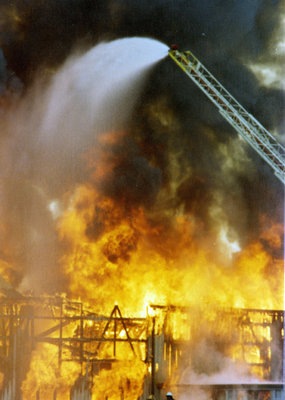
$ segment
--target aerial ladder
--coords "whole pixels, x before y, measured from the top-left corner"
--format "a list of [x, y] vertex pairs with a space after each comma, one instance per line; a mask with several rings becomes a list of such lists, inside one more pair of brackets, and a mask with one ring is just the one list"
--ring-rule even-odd
[[223, 116], [234, 128], [254, 149], [270, 166], [274, 171], [275, 175], [279, 178], [282, 183], [285, 184], [285, 149], [258, 121], [239, 104], [239, 103], [190, 51], [179, 51], [177, 45], [172, 45], [168, 53], [169, 55], [206, 95], [215, 105]]

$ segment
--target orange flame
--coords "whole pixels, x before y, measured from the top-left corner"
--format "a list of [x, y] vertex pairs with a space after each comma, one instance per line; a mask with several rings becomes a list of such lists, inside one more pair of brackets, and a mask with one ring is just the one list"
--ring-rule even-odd
[[[194, 225], [187, 217], [176, 217], [166, 233], [163, 224], [152, 224], [141, 208], [133, 208], [129, 215], [125, 216], [123, 211], [114, 201], [99, 194], [90, 186], [79, 186], [70, 201], [69, 208], [59, 222], [60, 238], [69, 245], [70, 251], [62, 257], [62, 266], [69, 281], [70, 294], [80, 297], [84, 301], [94, 302], [101, 311], [111, 310], [113, 303], [118, 303], [131, 314], [144, 314], [148, 303], [187, 305], [200, 304], [201, 302], [223, 306], [257, 308], [269, 308], [282, 309], [283, 290], [282, 279], [282, 260], [276, 260], [267, 252], [259, 240], [247, 246], [229, 265], [220, 265], [206, 249], [198, 246], [193, 237]], [[97, 224], [103, 223], [104, 228], [98, 227], [99, 234], [90, 235], [95, 220]]]
[[38, 347], [33, 353], [29, 371], [26, 379], [22, 385], [23, 400], [28, 400], [36, 396], [38, 390], [40, 394], [40, 398], [49, 398], [54, 389], [57, 391], [57, 399], [62, 400], [68, 398], [70, 388], [75, 381], [80, 372], [80, 366], [75, 363], [63, 363], [60, 370], [58, 366], [58, 351], [56, 347], [46, 343]]

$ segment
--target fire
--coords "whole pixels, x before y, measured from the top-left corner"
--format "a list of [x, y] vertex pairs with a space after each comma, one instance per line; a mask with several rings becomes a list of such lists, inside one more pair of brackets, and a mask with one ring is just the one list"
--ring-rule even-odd
[[80, 366], [75, 363], [63, 363], [60, 369], [58, 365], [58, 352], [57, 347], [46, 343], [38, 347], [33, 353], [29, 371], [27, 377], [22, 386], [23, 400], [28, 400], [36, 396], [37, 391], [39, 391], [41, 398], [49, 398], [51, 393], [56, 389], [57, 399], [64, 400], [69, 396], [70, 387], [72, 386], [80, 372]]
[[107, 398], [111, 400], [117, 400], [119, 395], [120, 397], [126, 400], [133, 400], [142, 394], [143, 387], [142, 384], [146, 371], [146, 364], [137, 359], [127, 362], [123, 362], [119, 361], [113, 364], [110, 370], [103, 369], [94, 379], [95, 394], [92, 400], [100, 400], [103, 398]]
[[237, 272], [239, 277], [240, 284], [243, 285], [242, 296], [237, 292], [235, 295], [239, 303], [235, 306], [246, 307], [274, 309], [283, 309], [283, 296], [284, 292], [283, 279], [283, 263], [282, 259], [277, 259], [267, 253], [260, 240], [251, 244], [244, 249], [237, 262]]
[[283, 288], [282, 283], [282, 260], [275, 259], [266, 250], [261, 241], [257, 241], [248, 245], [227, 265], [220, 265], [208, 251], [194, 241], [195, 225], [186, 217], [175, 217], [167, 228], [162, 222], [156, 223], [139, 207], [131, 209], [129, 214], [125, 215], [124, 209], [112, 200], [101, 195], [93, 187], [84, 185], [77, 188], [71, 199], [68, 209], [59, 222], [60, 237], [69, 247], [69, 251], [62, 258], [62, 267], [69, 280], [69, 289], [71, 293], [85, 301], [95, 302], [100, 311], [108, 311], [116, 302], [131, 315], [145, 315], [146, 298], [151, 303], [184, 305], [211, 304], [230, 307], [265, 308], [282, 309]]
[[[242, 249], [237, 241], [230, 240], [223, 220], [217, 238], [219, 244], [218, 249], [209, 248], [205, 240], [201, 239], [199, 224], [190, 212], [174, 216], [164, 215], [137, 202], [131, 203], [124, 193], [113, 195], [104, 191], [104, 184], [119, 164], [119, 158], [106, 151], [124, 138], [124, 133], [112, 133], [101, 136], [97, 148], [86, 155], [90, 178], [87, 183], [78, 185], [62, 199], [51, 202], [49, 208], [57, 223], [58, 234], [63, 251], [60, 261], [60, 267], [66, 279], [68, 297], [90, 304], [95, 313], [108, 315], [117, 303], [125, 316], [148, 317], [156, 321], [155, 330], [161, 329], [164, 321], [157, 316], [154, 304], [186, 306], [193, 310], [203, 309], [206, 329], [210, 321], [214, 328], [210, 333], [221, 342], [227, 333], [220, 322], [216, 328], [217, 308], [244, 308], [283, 309], [283, 263], [271, 249], [279, 249], [281, 245], [282, 227], [265, 224], [266, 228], [260, 237]], [[142, 361], [143, 357], [134, 358], [127, 345], [118, 347], [117, 361], [95, 372], [93, 382], [96, 389], [92, 399], [96, 400], [105, 397], [110, 400], [118, 398], [118, 392], [126, 400], [136, 398], [142, 393], [144, 377], [150, 365]], [[57, 389], [57, 399], [66, 398], [68, 391], [81, 371], [75, 362], [63, 363], [59, 370], [55, 346], [44, 344], [33, 353], [30, 371], [22, 387], [25, 399], [31, 398], [39, 387], [44, 396], [52, 388]], [[172, 319], [170, 332], [172, 339], [194, 341], [199, 339], [200, 330], [189, 331], [189, 317], [202, 323], [197, 310], [195, 318], [178, 311]], [[246, 356], [246, 361], [257, 364], [263, 357], [259, 347], [252, 347]], [[257, 335], [266, 348], [271, 339], [269, 327], [259, 329]], [[231, 354], [225, 354], [233, 360], [240, 360], [243, 356], [240, 346], [233, 344], [230, 349]], [[84, 325], [84, 335], [91, 338], [93, 330], [98, 329], [91, 319]], [[120, 340], [128, 336], [124, 326], [114, 332]], [[105, 360], [111, 360], [110, 344], [101, 351]], [[226, 253], [228, 257], [220, 257], [221, 245]], [[109, 332], [105, 332], [105, 338], [115, 339]], [[175, 350], [176, 365], [181, 354]], [[92, 344], [90, 354], [97, 355]], [[90, 372], [87, 362], [86, 373]], [[167, 368], [171, 370], [170, 363]]]
[[[128, 204], [123, 197], [119, 199], [107, 196], [101, 188], [102, 182], [106, 180], [119, 163], [116, 158], [105, 153], [106, 147], [115, 145], [123, 137], [122, 133], [116, 138], [113, 133], [102, 137], [99, 148], [89, 154], [90, 181], [77, 187], [66, 196], [66, 210], [57, 218], [59, 237], [64, 246], [65, 251], [61, 259], [61, 267], [68, 281], [68, 295], [93, 305], [96, 312], [108, 314], [115, 304], [119, 304], [125, 315], [134, 316], [157, 316], [150, 305], [155, 304], [188, 306], [193, 308], [202, 307], [207, 308], [208, 321], [216, 321], [216, 308], [247, 308], [282, 309], [283, 303], [283, 263], [269, 248], [280, 248], [282, 232], [281, 226], [268, 225], [260, 237], [242, 249], [237, 241], [230, 241], [222, 221], [219, 235], [220, 243], [218, 247], [224, 246], [224, 251], [230, 257], [221, 257], [197, 238], [196, 232], [199, 227], [197, 221], [189, 214], [174, 216], [170, 219], [136, 204]], [[146, 364], [138, 360], [131, 362], [123, 350], [117, 357], [122, 360], [112, 365], [112, 369], [103, 369], [93, 378], [96, 389], [95, 399], [100, 398], [104, 395], [111, 399], [118, 397], [118, 389], [127, 398], [133, 398], [141, 392], [143, 379], [147, 368]], [[226, 355], [234, 360], [243, 360], [256, 364], [255, 370], [256, 376], [262, 377], [258, 364], [263, 356], [259, 347], [253, 347], [244, 356], [240, 346], [233, 343]], [[177, 313], [172, 323], [171, 334], [174, 339], [195, 340], [195, 335], [189, 331], [189, 321], [183, 313]], [[271, 339], [269, 328], [261, 328], [255, 333], [266, 348]], [[220, 340], [228, 334], [226, 330], [218, 333], [212, 332]], [[118, 333], [118, 338], [124, 338], [126, 334], [123, 328]], [[157, 328], [162, 322], [157, 319]], [[220, 323], [219, 330], [223, 329]]]

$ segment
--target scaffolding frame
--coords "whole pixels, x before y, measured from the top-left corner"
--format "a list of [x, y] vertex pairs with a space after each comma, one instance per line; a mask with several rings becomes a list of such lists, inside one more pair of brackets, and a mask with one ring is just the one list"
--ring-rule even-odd
[[[60, 370], [63, 362], [77, 362], [81, 367], [81, 375], [87, 373], [90, 379], [102, 369], [110, 369], [113, 363], [119, 360], [118, 355], [118, 347], [123, 346], [129, 348], [129, 358], [140, 357], [144, 360], [145, 356], [147, 325], [145, 318], [131, 318], [123, 316], [117, 304], [109, 316], [99, 314], [85, 308], [81, 302], [75, 302], [59, 296], [54, 298], [50, 297], [38, 298], [34, 297], [0, 298], [0, 371], [4, 374], [4, 378], [1, 399], [8, 395], [9, 400], [21, 399], [21, 385], [29, 368], [32, 351], [40, 344], [46, 343], [57, 347], [57, 366]], [[39, 387], [35, 393], [41, 392]]]
[[[195, 320], [203, 311], [187, 307], [151, 305], [145, 318], [124, 317], [118, 305], [115, 305], [109, 316], [104, 315], [85, 308], [81, 302], [70, 301], [62, 297], [49, 298], [20, 297], [18, 298], [0, 298], [0, 368], [5, 374], [3, 391], [12, 391], [11, 400], [20, 399], [20, 389], [23, 378], [29, 367], [29, 357], [38, 344], [47, 343], [56, 346], [58, 368], [65, 362], [75, 362], [81, 364], [81, 374], [87, 373], [90, 378], [102, 369], [110, 369], [113, 363], [120, 361], [120, 348], [124, 345], [124, 362], [137, 357], [149, 366], [149, 393], [155, 394], [159, 398], [162, 388], [170, 381], [173, 374], [180, 366], [184, 350], [195, 337]], [[240, 358], [247, 362], [250, 367], [263, 370], [265, 379], [282, 378], [282, 368], [272, 361], [277, 353], [281, 351], [283, 360], [284, 332], [284, 310], [236, 309], [217, 309], [216, 314], [228, 330], [228, 346], [231, 345], [233, 331], [238, 327], [239, 341], [241, 352]], [[258, 365], [254, 365], [245, 358], [250, 349], [258, 349], [261, 355]], [[183, 335], [179, 335], [172, 327], [180, 317], [184, 322]], [[204, 310], [205, 318], [210, 330], [211, 320], [206, 313], [213, 311], [206, 307]], [[263, 330], [270, 335], [270, 339], [263, 340]]]
[[[151, 305], [156, 319], [155, 337], [157, 342], [161, 339], [164, 343], [159, 345], [163, 349], [157, 356], [160, 360], [160, 371], [158, 371], [158, 375], [162, 374], [162, 380], [168, 381], [176, 368], [178, 370], [183, 358], [183, 348], [189, 348], [189, 343], [200, 336], [199, 327], [203, 321], [210, 334], [216, 332], [215, 324], [219, 324], [219, 330], [223, 332], [222, 342], [229, 349], [234, 346], [239, 350], [237, 360], [244, 362], [253, 373], [257, 373], [265, 379], [276, 381], [282, 381], [283, 377], [284, 343], [284, 310], [278, 310], [250, 309], [234, 308], [222, 308], [214, 309], [210, 307], [205, 310], [199, 308], [183, 307], [177, 306]], [[183, 335], [175, 337], [173, 327], [177, 322], [177, 317], [178, 313], [181, 317], [179, 322], [184, 321], [184, 327], [182, 326]], [[256, 352], [258, 360], [254, 361], [249, 359], [249, 355]], [[204, 318], [203, 312], [206, 314]], [[161, 321], [159, 326], [158, 321]]]

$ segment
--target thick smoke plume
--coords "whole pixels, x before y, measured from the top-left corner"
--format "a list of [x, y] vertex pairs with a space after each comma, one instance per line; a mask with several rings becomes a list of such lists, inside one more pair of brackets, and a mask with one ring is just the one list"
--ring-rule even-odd
[[[93, 104], [86, 95], [89, 84], [90, 64], [76, 83], [65, 76], [79, 77], [74, 62], [76, 55], [86, 53], [81, 60], [110, 57], [110, 53], [98, 55], [90, 50], [97, 43], [130, 36], [150, 37], [167, 44], [178, 43], [181, 49], [190, 49], [241, 103], [270, 130], [280, 134], [284, 97], [281, 89], [263, 86], [250, 69], [251, 64], [270, 60], [280, 67], [281, 59], [274, 51], [280, 36], [280, 27], [283, 10], [281, 1], [181, 1], [173, 2], [157, 1], [153, 3], [114, 0], [93, 2], [86, 0], [70, 1], [23, 2], [19, 0], [14, 2], [5, 1], [1, 2], [1, 32], [0, 41], [4, 56], [0, 55], [0, 71], [1, 111], [3, 126], [1, 130], [1, 205], [3, 218], [0, 227], [5, 245], [1, 247], [3, 262], [16, 266], [9, 273], [15, 285], [19, 285], [25, 275], [34, 275], [38, 265], [43, 265], [47, 281], [52, 282], [55, 288], [60, 288], [62, 283], [57, 271], [58, 249], [54, 218], [61, 213], [63, 196], [77, 184], [86, 180], [86, 163], [77, 157], [92, 148], [96, 132], [112, 129], [125, 129], [126, 135], [120, 144], [107, 147], [111, 159], [116, 159], [114, 168], [106, 181], [99, 183], [101, 193], [123, 204], [127, 212], [133, 205], [141, 205], [167, 227], [172, 216], [180, 213], [196, 220], [199, 227], [197, 235], [216, 249], [222, 229], [228, 242], [242, 246], [259, 237], [271, 224], [283, 220], [283, 194], [280, 185], [270, 169], [232, 130], [203, 95], [169, 59], [161, 62], [149, 76], [145, 84], [143, 93], [137, 101], [134, 92], [121, 93], [128, 110], [131, 121], [125, 126], [126, 115], [113, 91], [112, 80], [116, 73], [103, 84], [109, 88], [112, 100]], [[130, 89], [135, 91], [127, 60], [122, 66]], [[108, 109], [115, 121], [100, 119], [102, 111]], [[276, 255], [276, 248], [264, 239], [263, 246]], [[95, 220], [89, 231], [90, 236], [97, 237], [93, 227], [99, 226]], [[58, 90], [66, 96], [63, 102], [54, 94]], [[91, 81], [92, 91], [97, 92], [97, 81]], [[95, 111], [100, 120], [94, 121]], [[116, 63], [120, 58], [113, 54]], [[98, 79], [105, 80], [104, 74]]]

